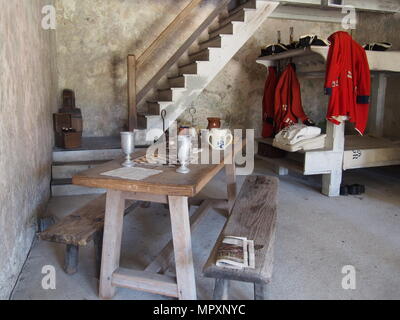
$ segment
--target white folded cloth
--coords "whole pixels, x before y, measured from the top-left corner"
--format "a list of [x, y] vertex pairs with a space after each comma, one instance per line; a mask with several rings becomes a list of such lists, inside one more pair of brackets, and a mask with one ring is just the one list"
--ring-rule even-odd
[[288, 144], [282, 144], [278, 141], [274, 140], [273, 145], [274, 147], [290, 152], [296, 152], [301, 150], [305, 151], [309, 151], [313, 150], [322, 149], [325, 147], [326, 137], [325, 133], [324, 135], [320, 135], [316, 137], [309, 139], [302, 140], [292, 145]]
[[276, 135], [275, 140], [280, 144], [289, 145], [293, 145], [303, 140], [309, 139], [317, 137], [321, 134], [321, 128], [317, 127], [308, 126], [301, 124], [296, 124], [285, 128], [280, 132]]
[[308, 126], [301, 124], [295, 124], [284, 129], [276, 135], [275, 140], [274, 138], [273, 146], [283, 150], [291, 152], [295, 152], [301, 150], [307, 151], [312, 150], [324, 148], [325, 146], [326, 135], [321, 135], [321, 128], [317, 127]]

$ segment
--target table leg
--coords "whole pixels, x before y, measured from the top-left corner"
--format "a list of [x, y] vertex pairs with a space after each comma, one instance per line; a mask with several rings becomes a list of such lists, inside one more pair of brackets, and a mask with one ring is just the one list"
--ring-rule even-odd
[[179, 299], [184, 300], [197, 300], [195, 277], [192, 252], [191, 239], [191, 232], [188, 205], [188, 197], [177, 197], [171, 196], [169, 199], [172, 232], [175, 260]]
[[100, 297], [103, 299], [112, 299], [115, 294], [115, 287], [112, 286], [112, 277], [115, 270], [119, 267], [123, 226], [123, 221], [125, 206], [125, 201], [120, 191], [108, 190], [107, 195], [104, 228], [103, 245], [100, 282]]
[[227, 187], [228, 201], [229, 214], [230, 214], [237, 196], [237, 192], [236, 173], [236, 166], [234, 161], [233, 160], [233, 164], [229, 164], [225, 165], [225, 170]]

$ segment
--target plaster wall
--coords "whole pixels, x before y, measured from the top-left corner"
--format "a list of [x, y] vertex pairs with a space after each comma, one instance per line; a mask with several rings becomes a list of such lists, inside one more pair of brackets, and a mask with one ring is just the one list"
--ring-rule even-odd
[[[289, 28], [294, 26], [295, 39], [307, 34], [316, 34], [325, 39], [334, 32], [341, 29], [341, 25], [336, 24], [273, 19], [268, 19], [206, 89], [193, 105], [198, 109], [196, 120], [199, 125], [203, 127], [207, 124], [206, 116], [215, 116], [223, 118], [225, 127], [238, 128], [255, 128], [255, 136], [261, 136], [262, 116], [262, 100], [267, 72], [265, 67], [255, 62], [260, 53], [262, 47], [277, 42], [277, 30], [281, 31], [283, 43], [289, 43]], [[300, 77], [304, 109], [308, 115], [318, 123], [325, 126], [325, 117], [327, 109], [327, 98], [324, 94], [322, 79], [305, 79]], [[182, 115], [182, 121], [190, 121], [189, 113]]]
[[[57, 31], [57, 58], [59, 86], [59, 96], [63, 88], [69, 88], [76, 91], [77, 103], [82, 110], [84, 119], [84, 136], [103, 136], [118, 135], [127, 120], [127, 54], [135, 54], [137, 58], [142, 54], [190, 1], [186, 0], [92, 0], [88, 1], [74, 0], [56, 0], [58, 26]], [[158, 50], [143, 67], [137, 77], [137, 88], [141, 89], [190, 35], [199, 26], [215, 7], [216, 0], [205, 0], [200, 7], [195, 9], [185, 23], [180, 26], [179, 31], [171, 36], [164, 47]]]
[[[355, 34], [356, 39], [361, 43], [388, 42], [393, 44], [392, 50], [400, 50], [400, 35], [399, 31], [400, 23], [400, 13], [392, 14], [381, 14], [377, 15], [370, 13], [363, 13], [359, 15], [359, 24]], [[384, 123], [384, 135], [391, 138], [400, 139], [400, 134], [399, 126], [400, 122], [400, 111], [399, 107], [400, 95], [400, 75], [391, 75], [388, 79]]]
[[52, 141], [52, 125], [51, 116], [55, 103], [54, 94], [56, 90], [53, 53], [54, 32], [41, 29], [42, 9], [44, 5], [51, 4], [50, 0], [20, 0], [16, 1], [0, 0], [0, 166], [0, 299], [8, 299], [29, 251], [35, 234], [36, 216], [42, 212], [49, 197]]
[[[67, 0], [56, 0], [58, 12], [57, 45], [57, 53], [59, 92], [64, 88], [76, 89], [78, 105], [82, 108], [85, 124], [84, 136], [100, 136], [117, 135], [127, 121], [126, 57], [129, 52], [139, 56], [149, 46], [189, 1], [185, 0], [146, 1], [142, 0], [93, 0], [89, 1]], [[262, 26], [193, 104], [197, 111], [195, 118], [195, 125], [205, 127], [209, 116], [218, 116], [222, 118], [226, 127], [245, 128], [255, 128], [258, 136], [261, 131], [261, 102], [266, 75], [266, 68], [255, 63], [261, 47], [276, 42], [276, 31], [281, 30], [284, 43], [289, 40], [289, 27], [295, 27], [295, 37], [307, 34], [317, 34], [324, 38], [342, 28], [340, 24], [268, 19]], [[171, 52], [179, 46], [215, 7], [215, 0], [209, 0], [199, 9], [194, 11], [189, 23], [182, 25], [178, 33], [173, 35], [165, 48], [160, 50], [138, 76], [138, 89], [142, 88]], [[376, 41], [383, 38], [400, 44], [394, 25], [398, 20], [391, 15], [361, 14], [359, 26], [355, 33], [355, 38], [365, 43], [366, 38]], [[301, 78], [303, 104], [308, 115], [323, 127], [325, 124], [327, 99], [323, 94], [322, 79], [307, 80]], [[394, 108], [388, 108], [387, 117], [391, 124], [385, 128], [393, 136], [395, 124], [399, 120]], [[393, 105], [397, 98], [398, 93], [388, 93], [388, 103]], [[191, 118], [188, 112], [181, 116], [181, 122], [190, 122]], [[389, 91], [396, 87], [395, 83], [389, 82]], [[376, 18], [367, 19], [368, 16]]]
[[[189, 1], [183, 0], [146, 1], [142, 0], [93, 0], [89, 1], [67, 0], [56, 0], [58, 16], [57, 39], [57, 57], [59, 85], [59, 93], [64, 88], [76, 89], [77, 103], [83, 112], [85, 125], [84, 136], [98, 136], [117, 135], [126, 123], [127, 115], [126, 59], [128, 52], [139, 56], [149, 46]], [[259, 133], [261, 126], [261, 102], [266, 73], [266, 68], [255, 63], [261, 47], [276, 41], [276, 31], [281, 29], [285, 42], [289, 39], [289, 27], [294, 25], [296, 36], [313, 33], [326, 37], [341, 26], [335, 24], [277, 20], [271, 19], [265, 23], [252, 38], [197, 100], [194, 105], [198, 109], [196, 117], [196, 125], [205, 126], [207, 116], [219, 116], [223, 118], [227, 127], [256, 127]], [[194, 11], [189, 23], [183, 25], [178, 34], [173, 35], [168, 46], [158, 52], [147, 67], [138, 76], [138, 89], [142, 88], [157, 68], [173, 50], [177, 48], [205, 18], [215, 6], [216, 1], [209, 0], [204, 2], [201, 8]], [[319, 81], [306, 81], [303, 87], [304, 101], [310, 115], [318, 121], [324, 118], [326, 104]], [[188, 115], [182, 115], [183, 122], [189, 120]], [[321, 95], [315, 95], [315, 87], [320, 91]]]

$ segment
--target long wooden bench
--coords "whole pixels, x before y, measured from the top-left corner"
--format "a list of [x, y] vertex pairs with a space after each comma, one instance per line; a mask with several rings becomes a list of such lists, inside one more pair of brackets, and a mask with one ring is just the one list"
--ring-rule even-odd
[[[256, 300], [265, 300], [267, 285], [271, 279], [273, 266], [273, 257], [277, 212], [278, 179], [274, 177], [258, 176], [251, 176], [246, 179], [236, 200], [231, 214], [219, 237], [203, 270], [205, 276], [216, 279], [214, 294], [214, 300], [227, 300], [230, 280], [233, 280], [254, 283], [254, 294]], [[255, 269], [247, 269], [237, 270], [216, 266], [217, 251], [226, 236], [231, 236], [246, 237], [250, 240], [254, 240], [255, 252]]]
[[[64, 265], [64, 269], [67, 274], [73, 274], [78, 271], [79, 255], [79, 248], [87, 245], [92, 241], [94, 241], [95, 256], [97, 272], [99, 273], [100, 269], [102, 249], [103, 235], [106, 199], [106, 195], [104, 194], [95, 199], [76, 211], [62, 219], [58, 223], [41, 233], [38, 237], [42, 240], [58, 243], [65, 244], [66, 248]], [[126, 201], [126, 214], [138, 206], [140, 202]]]

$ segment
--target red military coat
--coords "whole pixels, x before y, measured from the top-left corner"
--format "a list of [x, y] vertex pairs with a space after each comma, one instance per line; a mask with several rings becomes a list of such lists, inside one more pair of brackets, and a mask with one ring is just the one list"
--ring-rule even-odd
[[299, 119], [304, 123], [309, 119], [303, 110], [301, 97], [300, 84], [293, 64], [289, 64], [281, 76], [276, 88], [274, 107], [274, 130], [276, 134], [286, 127], [298, 123]]
[[276, 68], [272, 66], [268, 68], [268, 76], [265, 85], [263, 101], [263, 127], [262, 136], [265, 138], [274, 137], [274, 125], [273, 127], [274, 119], [274, 108], [275, 92], [278, 81], [277, 71]]
[[367, 56], [365, 50], [356, 42], [352, 38], [347, 32], [339, 31], [330, 36], [329, 40], [331, 43], [327, 61], [327, 70], [325, 84], [325, 91], [330, 97], [328, 108], [327, 119], [335, 124], [339, 124], [344, 119], [341, 117], [348, 117], [349, 121], [355, 124], [356, 130], [362, 135], [366, 128], [368, 120], [369, 102], [371, 86], [370, 71]]

